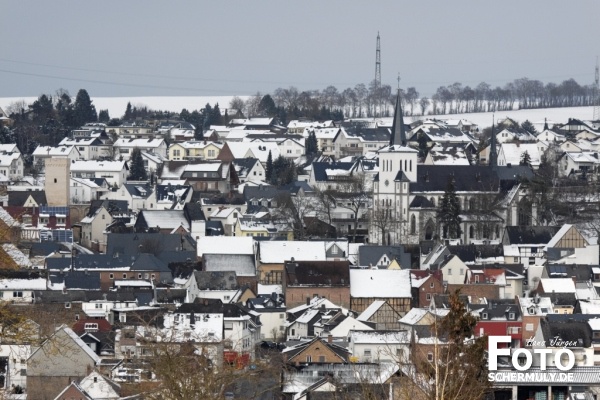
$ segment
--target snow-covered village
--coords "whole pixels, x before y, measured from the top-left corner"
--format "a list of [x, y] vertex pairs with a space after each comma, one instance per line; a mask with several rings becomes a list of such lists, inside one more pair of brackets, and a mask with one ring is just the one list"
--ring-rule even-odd
[[[423, 5], [413, 1], [374, 6], [353, 0], [311, 3], [251, 2], [143, 2], [8, 2], [2, 25], [7, 30], [0, 59], [0, 400], [600, 400], [600, 65], [591, 38], [600, 36], [597, 1], [585, 0], [572, 4], [508, 1], [504, 5], [464, 0]], [[558, 21], [577, 21], [557, 34]]]

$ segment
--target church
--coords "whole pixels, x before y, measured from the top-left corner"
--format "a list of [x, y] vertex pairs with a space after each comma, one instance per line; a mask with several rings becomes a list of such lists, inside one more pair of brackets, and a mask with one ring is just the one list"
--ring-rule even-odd
[[[400, 93], [397, 94], [390, 143], [378, 151], [378, 173], [374, 176], [373, 189], [373, 203], [369, 231], [369, 242], [388, 245], [399, 244], [416, 244], [424, 240], [446, 240], [461, 244], [498, 243], [506, 225], [537, 225], [537, 207], [524, 182], [533, 177], [533, 172], [529, 167], [516, 165], [498, 166], [495, 135], [491, 139], [491, 157], [488, 165], [419, 165], [419, 151], [408, 146], [402, 111]], [[438, 220], [438, 208], [450, 181], [453, 183], [460, 205], [461, 235], [454, 238], [448, 237], [447, 229]]]

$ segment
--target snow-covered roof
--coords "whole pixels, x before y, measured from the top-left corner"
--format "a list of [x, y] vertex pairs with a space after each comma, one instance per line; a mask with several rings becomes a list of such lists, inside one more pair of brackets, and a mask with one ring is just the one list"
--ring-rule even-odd
[[386, 302], [383, 300], [376, 300], [368, 306], [357, 318], [357, 320], [362, 321], [368, 321], [369, 318], [382, 306]]
[[326, 243], [321, 241], [265, 241], [259, 242], [260, 250], [260, 262], [264, 264], [281, 264], [294, 258], [297, 261], [308, 261], [313, 260], [326, 261]]
[[24, 268], [31, 268], [32, 264], [28, 257], [12, 243], [6, 243], [2, 245], [3, 250], [8, 254], [19, 267]]
[[301, 316], [296, 319], [296, 322], [301, 323], [308, 323], [321, 311], [318, 309], [310, 309], [306, 311], [301, 315]]
[[428, 314], [436, 315], [439, 317], [443, 317], [447, 315], [449, 311], [448, 309], [441, 309], [431, 310], [424, 308], [412, 308], [406, 315], [399, 320], [399, 324], [412, 325], [417, 324], [420, 320]]
[[501, 143], [500, 146], [501, 146], [500, 153], [503, 154], [506, 165], [510, 164], [513, 165], [519, 165], [522, 156], [526, 151], [530, 158], [530, 163], [533, 167], [539, 165], [541, 161], [541, 157], [537, 143]]
[[160, 138], [146, 139], [131, 139], [121, 138], [116, 140], [113, 145], [115, 147], [138, 148], [157, 148], [165, 144], [164, 139]]
[[575, 284], [571, 278], [541, 278], [540, 283], [543, 287], [545, 293], [575, 293], [576, 291]]
[[66, 326], [62, 326], [64, 327], [62, 328], [67, 335], [70, 336], [75, 343], [82, 348], [82, 349], [89, 357], [93, 359], [96, 364], [100, 361], [100, 357], [77, 335], [74, 331]]
[[409, 270], [391, 270], [369, 269], [350, 269], [350, 293], [352, 297], [365, 298], [411, 298], [411, 283]]
[[258, 295], [262, 294], [271, 295], [272, 293], [283, 294], [282, 285], [268, 285], [258, 283], [257, 292]]
[[126, 161], [104, 161], [90, 160], [88, 161], [76, 161], [70, 165], [70, 170], [73, 172], [89, 171], [120, 172], [125, 169]]
[[119, 388], [120, 386], [113, 382], [109, 382], [108, 379], [96, 371], [92, 371], [89, 375], [82, 379], [79, 385], [81, 389], [83, 389], [88, 396], [93, 399], [119, 399], [120, 397], [115, 388], [115, 387]]
[[199, 239], [197, 245], [197, 253], [200, 257], [205, 254], [223, 254], [242, 255], [240, 254], [250, 255], [254, 254], [254, 241], [252, 237], [239, 237], [217, 236], [214, 237], [206, 236]]
[[593, 331], [600, 331], [600, 318], [596, 317], [588, 320], [588, 323]]
[[34, 279], [0, 279], [0, 290], [47, 290], [47, 284], [46, 279], [42, 278], [38, 278]]
[[41, 156], [48, 157], [52, 157], [67, 156], [74, 150], [74, 146], [59, 146], [55, 147], [49, 146], [38, 146], [31, 155], [39, 157]]
[[185, 172], [217, 172], [221, 166], [221, 162], [216, 162], [218, 163], [206, 163], [190, 164], [186, 165], [185, 170]]
[[384, 332], [380, 331], [364, 331], [352, 330], [349, 332], [350, 342], [357, 344], [386, 344], [407, 343], [410, 341], [410, 337], [406, 331], [388, 331]]

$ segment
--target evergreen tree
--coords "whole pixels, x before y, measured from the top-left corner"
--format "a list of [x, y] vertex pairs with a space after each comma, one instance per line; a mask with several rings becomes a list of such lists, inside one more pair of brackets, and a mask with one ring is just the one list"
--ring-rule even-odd
[[127, 104], [125, 113], [123, 117], [124, 120], [127, 121], [131, 120], [133, 116], [132, 104], [129, 102]]
[[130, 162], [130, 173], [128, 179], [138, 181], [143, 181], [148, 179], [147, 173], [144, 164], [143, 157], [139, 148], [134, 148], [131, 155]]
[[418, 144], [419, 156], [423, 161], [427, 155], [429, 150], [428, 146], [427, 137], [425, 134], [421, 133], [418, 137]]
[[269, 150], [265, 171], [265, 177], [267, 182], [270, 182], [271, 180], [273, 169], [273, 162], [271, 150]]
[[453, 177], [450, 177], [444, 194], [441, 200], [439, 215], [439, 220], [443, 229], [444, 237], [451, 238], [459, 238], [462, 233], [460, 225], [461, 221], [460, 214], [461, 209], [459, 200], [456, 194], [455, 186]]
[[270, 95], [266, 94], [267, 95], [263, 96], [258, 106], [258, 114], [262, 116], [270, 117], [274, 117], [277, 113], [277, 109], [274, 101]]
[[529, 120], [525, 120], [521, 125], [521, 129], [522, 128], [532, 134], [535, 135], [538, 133], [535, 127]]
[[110, 121], [109, 111], [107, 110], [100, 110], [99, 114], [98, 115], [98, 121], [104, 123], [106, 123]]
[[313, 131], [311, 132], [310, 132], [305, 145], [305, 150], [307, 157], [311, 157], [317, 154], [318, 152], [318, 144], [315, 132]]
[[85, 124], [85, 123], [97, 121], [97, 115], [95, 107], [92, 103], [89, 95], [85, 89], [80, 89], [77, 94], [73, 109], [75, 121], [78, 127]]
[[292, 160], [287, 159], [280, 155], [272, 164], [272, 170], [270, 174], [270, 183], [276, 186], [283, 186], [295, 181], [297, 177], [297, 171], [295, 166]]
[[527, 150], [521, 154], [520, 161], [519, 165], [524, 166], [531, 166], [531, 157], [528, 152]]
[[222, 117], [218, 103], [213, 107], [211, 114], [210, 115], [210, 124], [213, 125], [222, 125]]

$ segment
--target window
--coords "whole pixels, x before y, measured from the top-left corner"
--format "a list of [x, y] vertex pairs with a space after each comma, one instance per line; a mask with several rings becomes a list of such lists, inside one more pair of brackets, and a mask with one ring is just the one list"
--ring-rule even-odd
[[427, 293], [426, 296], [426, 300], [431, 300], [431, 293]]
[[534, 329], [534, 324], [532, 323], [527, 323], [525, 329], [527, 331], [533, 331]]
[[230, 296], [226, 295], [224, 296], [224, 300], [228, 301], [229, 299], [230, 301]]
[[233, 328], [233, 322], [224, 322], [224, 330], [232, 330]]
[[123, 273], [123, 279], [127, 279], [127, 274], [125, 273]]
[[433, 362], [433, 353], [429, 352], [427, 355], [427, 359], [429, 362]]
[[435, 285], [434, 282], [430, 282], [430, 288], [434, 288]]
[[364, 352], [364, 357], [371, 357], [371, 350], [369, 349], [365, 349]]
[[518, 263], [519, 262], [519, 258], [518, 257], [514, 257], [513, 260], [514, 263]]
[[509, 313], [509, 318], [510, 320], [514, 320], [515, 318], [515, 313]]
[[70, 302], [66, 302], [65, 304], [65, 308], [67, 308], [67, 309], [71, 308], [71, 304]]
[[479, 280], [479, 275], [475, 275], [475, 283], [479, 283], [480, 279]]
[[293, 327], [291, 330], [291, 336], [295, 336], [295, 330]]
[[138, 275], [138, 279], [142, 279], [142, 275], [140, 272]]
[[21, 291], [16, 291], [14, 292], [13, 293], [13, 298], [22, 298], [23, 296], [23, 292]]
[[452, 270], [450, 267], [448, 270], [448, 275], [452, 275]]
[[110, 272], [109, 277], [111, 280], [114, 279], [114, 275], [115, 274], [111, 273]]
[[95, 309], [101, 309], [103, 308], [103, 304], [101, 303], [96, 303], [95, 305]]
[[482, 319], [487, 320], [488, 318], [488, 314], [484, 312], [481, 317]]
[[307, 363], [311, 363], [312, 361], [312, 356], [308, 355], [307, 357], [306, 355], [306, 361]]
[[285, 314], [281, 313], [280, 312], [279, 317], [280, 319], [284, 319], [285, 318]]

